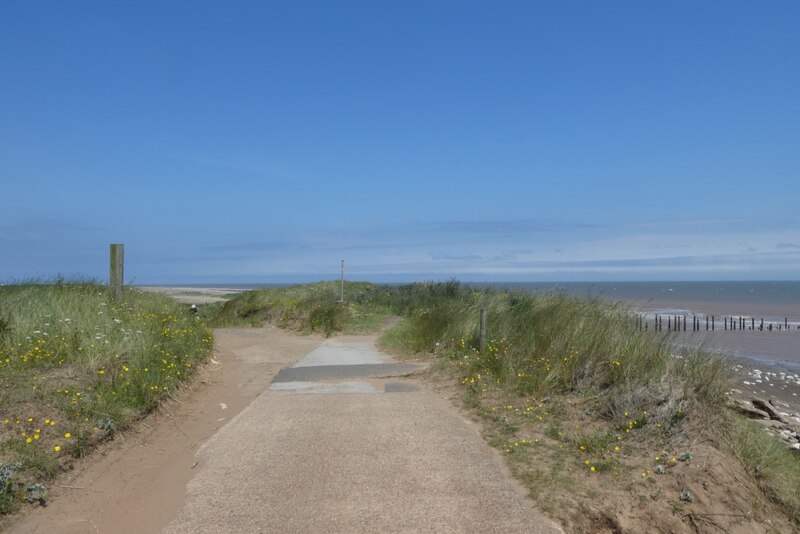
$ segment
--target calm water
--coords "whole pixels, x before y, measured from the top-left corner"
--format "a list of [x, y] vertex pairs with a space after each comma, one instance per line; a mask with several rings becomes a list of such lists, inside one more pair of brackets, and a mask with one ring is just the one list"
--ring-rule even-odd
[[641, 302], [651, 301], [656, 303], [664, 301], [694, 303], [716, 303], [721, 306], [739, 307], [743, 306], [772, 307], [776, 309], [800, 309], [800, 282], [773, 282], [612, 282], [574, 283], [515, 283], [489, 284], [492, 286], [532, 292], [562, 291], [574, 296], [601, 297], [616, 301]]

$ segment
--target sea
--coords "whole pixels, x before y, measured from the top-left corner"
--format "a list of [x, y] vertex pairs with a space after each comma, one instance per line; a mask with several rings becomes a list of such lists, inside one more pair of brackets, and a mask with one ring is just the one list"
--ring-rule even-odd
[[561, 292], [578, 297], [599, 298], [633, 304], [638, 308], [656, 311], [663, 310], [667, 311], [674, 310], [735, 315], [764, 315], [773, 318], [782, 318], [789, 315], [800, 321], [800, 281], [725, 281], [721, 282], [571, 282], [561, 283], [525, 282], [484, 284], [491, 287], [536, 293]]

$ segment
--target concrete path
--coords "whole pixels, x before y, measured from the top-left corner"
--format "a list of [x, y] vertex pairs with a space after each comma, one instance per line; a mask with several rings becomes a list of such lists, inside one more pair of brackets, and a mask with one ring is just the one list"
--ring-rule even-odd
[[427, 391], [418, 383], [402, 376], [414, 367], [396, 363], [376, 349], [371, 339], [360, 337], [329, 340], [277, 375], [269, 388], [198, 450], [196, 473], [188, 485], [184, 507], [164, 531], [171, 534], [203, 532], [326, 533], [385, 532], [502, 532], [541, 533], [560, 532], [559, 528], [535, 513], [530, 502], [509, 479], [497, 454], [486, 444], [472, 425], [461, 418], [448, 402]]

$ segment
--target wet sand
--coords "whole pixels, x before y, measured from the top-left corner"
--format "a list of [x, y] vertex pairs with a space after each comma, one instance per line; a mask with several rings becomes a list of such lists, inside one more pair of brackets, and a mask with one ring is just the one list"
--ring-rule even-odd
[[[756, 318], [757, 323], [760, 318], [767, 320], [783, 322], [784, 318], [796, 323], [800, 321], [800, 302], [794, 303], [772, 303], [760, 301], [739, 303], [733, 302], [719, 302], [700, 300], [659, 298], [647, 300], [627, 300], [622, 302], [637, 311], [643, 312], [660, 310], [667, 311], [683, 312], [700, 316], [714, 316], [719, 319], [724, 316]], [[722, 327], [722, 323], [718, 321], [718, 326]]]
[[[665, 316], [676, 315], [686, 315], [689, 320], [689, 331], [673, 333], [677, 345], [701, 346], [706, 349], [727, 354], [734, 358], [749, 361], [753, 364], [800, 372], [800, 303], [784, 303], [773, 305], [761, 302], [741, 303], [662, 299], [645, 301], [628, 301], [623, 303], [635, 311], [644, 314], [651, 329], [653, 325], [653, 316], [656, 312]], [[745, 317], [747, 330], [725, 330], [724, 317]], [[705, 318], [715, 317], [716, 330], [705, 331]], [[701, 320], [701, 331], [691, 332], [692, 316]], [[763, 331], [758, 330], [762, 317], [766, 325]], [[756, 330], [750, 330], [751, 319], [755, 319]], [[787, 319], [789, 324], [789, 331], [782, 327]], [[771, 331], [766, 328], [770, 323], [774, 326]], [[668, 328], [665, 321], [662, 328]]]
[[[786, 303], [772, 305], [768, 303], [740, 303], [665, 299], [644, 301], [628, 301], [622, 303], [635, 311], [644, 314], [652, 329], [652, 314], [657, 313], [667, 315], [686, 315], [689, 319], [689, 331], [668, 334], [676, 346], [698, 347], [711, 352], [724, 354], [731, 359], [731, 364], [737, 379], [737, 384], [732, 392], [735, 397], [748, 400], [753, 398], [774, 399], [784, 408], [786, 416], [796, 423], [800, 423], [800, 329], [800, 304]], [[724, 317], [744, 317], [748, 318], [747, 329], [751, 326], [750, 318], [756, 318], [756, 330], [724, 330]], [[716, 331], [705, 331], [705, 317], [714, 315], [716, 322]], [[701, 331], [692, 332], [691, 327], [693, 314], [701, 320]], [[776, 325], [772, 330], [757, 330], [762, 317], [766, 324], [771, 321]], [[777, 329], [777, 323], [783, 324], [787, 318], [791, 329]], [[666, 321], [663, 327], [666, 335]]]

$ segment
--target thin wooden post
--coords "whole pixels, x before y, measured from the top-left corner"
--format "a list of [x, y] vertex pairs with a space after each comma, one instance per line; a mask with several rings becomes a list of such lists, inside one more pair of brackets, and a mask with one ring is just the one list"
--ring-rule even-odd
[[754, 317], [751, 317], [751, 330], [755, 330], [755, 321]]
[[342, 303], [344, 302], [344, 260], [341, 260], [340, 271], [340, 297], [339, 302]]
[[712, 327], [712, 331], [715, 331], [715, 317], [716, 316], [712, 315], [712, 323], [711, 321]]
[[483, 307], [480, 310], [480, 323], [479, 344], [479, 348], [481, 353], [485, 353], [486, 343], [486, 322], [487, 318], [486, 315], [486, 311]]
[[110, 292], [113, 299], [117, 301], [122, 299], [122, 293], [124, 274], [124, 244], [110, 244], [110, 269], [109, 282]]

